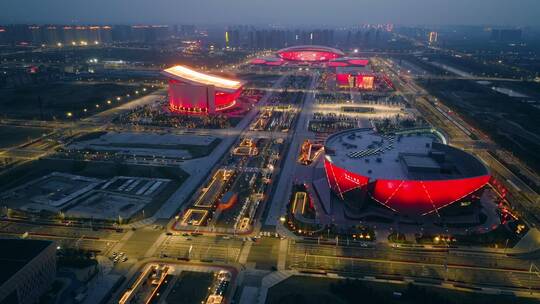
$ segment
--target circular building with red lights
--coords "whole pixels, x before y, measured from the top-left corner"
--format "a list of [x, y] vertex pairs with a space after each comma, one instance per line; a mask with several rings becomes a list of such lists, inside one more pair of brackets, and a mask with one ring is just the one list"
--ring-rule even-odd
[[237, 99], [241, 94], [244, 83], [241, 81], [223, 78], [218, 76], [202, 73], [194, 70], [187, 67], [178, 65], [167, 69], [161, 73], [169, 79], [169, 87], [168, 91], [169, 99], [169, 108], [174, 112], [196, 114], [214, 114], [234, 107]]
[[443, 136], [435, 130], [429, 129], [401, 131], [391, 135], [383, 135], [371, 129], [350, 129], [332, 135], [326, 140], [324, 166], [329, 186], [338, 197], [358, 206], [370, 201], [376, 202], [399, 214], [410, 216], [421, 216], [431, 214], [438, 214], [443, 209], [460, 202], [466, 207], [479, 197], [481, 192], [490, 179], [490, 173], [484, 164], [471, 154], [446, 144]]
[[345, 54], [340, 50], [331, 47], [310, 45], [303, 46], [295, 46], [282, 49], [277, 51], [277, 55], [284, 60], [290, 61], [309, 62], [323, 62], [333, 60], [337, 58], [343, 57]]

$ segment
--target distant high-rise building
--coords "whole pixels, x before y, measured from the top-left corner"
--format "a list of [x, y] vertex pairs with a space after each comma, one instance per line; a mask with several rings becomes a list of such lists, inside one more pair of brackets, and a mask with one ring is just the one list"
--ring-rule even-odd
[[492, 41], [503, 42], [511, 42], [520, 41], [522, 37], [522, 30], [520, 29], [492, 29], [491, 32], [491, 39]]
[[112, 40], [117, 42], [122, 41], [126, 41], [130, 40], [131, 32], [131, 27], [127, 25], [117, 25], [113, 27], [112, 32]]
[[431, 31], [429, 34], [429, 44], [432, 45], [436, 44], [438, 41], [438, 33], [434, 31]]
[[179, 30], [179, 34], [183, 37], [189, 37], [195, 35], [196, 29], [194, 25], [181, 25]]
[[145, 42], [147, 43], [165, 39], [167, 38], [169, 31], [168, 25], [135, 25], [131, 27], [129, 40], [134, 41], [141, 42]]

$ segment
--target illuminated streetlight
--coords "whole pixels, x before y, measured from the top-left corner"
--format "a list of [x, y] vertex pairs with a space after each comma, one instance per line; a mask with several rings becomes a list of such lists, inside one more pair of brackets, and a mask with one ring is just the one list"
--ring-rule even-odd
[[72, 117], [73, 113], [72, 115], [72, 112], [67, 112], [66, 115], [68, 117]]

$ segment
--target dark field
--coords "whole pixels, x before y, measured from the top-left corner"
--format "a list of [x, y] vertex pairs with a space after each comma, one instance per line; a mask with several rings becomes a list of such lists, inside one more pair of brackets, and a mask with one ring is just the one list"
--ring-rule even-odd
[[43, 128], [27, 127], [23, 127], [7, 125], [0, 125], [0, 148], [5, 148], [17, 146], [31, 140], [38, 138], [45, 134], [49, 133], [51, 130]]
[[[78, 83], [55, 83], [43, 85], [37, 85], [14, 89], [4, 89], [0, 90], [0, 109], [2, 117], [45, 120], [64, 119], [68, 118], [66, 113], [71, 112], [74, 118], [84, 116], [103, 111], [118, 105], [117, 96], [122, 96], [121, 102], [127, 101], [126, 94], [135, 95], [134, 91], [140, 88], [139, 86], [110, 83]], [[107, 100], [111, 100], [111, 105], [107, 104]], [[83, 112], [86, 107], [87, 112]], [[99, 108], [95, 106], [99, 104]]]
[[[423, 87], [463, 117], [469, 124], [481, 130], [503, 147], [511, 151], [526, 162], [535, 170], [540, 170], [540, 136], [540, 120], [540, 109], [517, 98], [513, 98], [501, 93], [492, 90], [490, 85], [482, 85], [466, 80], [428, 80], [421, 83]], [[527, 87], [524, 93], [535, 89]], [[514, 89], [515, 85], [509, 84]]]
[[175, 285], [166, 298], [167, 303], [175, 303], [196, 304], [203, 303], [208, 294], [208, 289], [213, 281], [213, 273], [200, 272], [182, 271]]

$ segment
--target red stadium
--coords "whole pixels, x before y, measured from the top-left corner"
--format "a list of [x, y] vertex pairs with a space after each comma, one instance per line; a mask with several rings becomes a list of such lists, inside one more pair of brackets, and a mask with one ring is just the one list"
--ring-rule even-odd
[[445, 144], [445, 138], [433, 130], [402, 131], [393, 135], [382, 135], [370, 129], [351, 129], [331, 135], [325, 143], [325, 155], [324, 165], [329, 186], [339, 198], [347, 200], [358, 206], [369, 201], [375, 201], [399, 214], [418, 216], [430, 214], [438, 214], [441, 209], [459, 202], [466, 206], [478, 196], [490, 178], [489, 170], [476, 158], [470, 154]]
[[287, 48], [282, 49], [277, 51], [277, 55], [284, 60], [290, 61], [311, 62], [321, 62], [333, 60], [337, 58], [343, 57], [345, 54], [341, 51], [337, 49], [329, 47], [323, 46], [319, 46], [307, 45], [305, 46], [295, 46]]
[[169, 78], [169, 106], [171, 111], [184, 113], [201, 114], [212, 114], [235, 107], [237, 97], [242, 93], [243, 82], [235, 80], [227, 79], [217, 76], [201, 73], [184, 66], [174, 66], [163, 71], [162, 74]]

